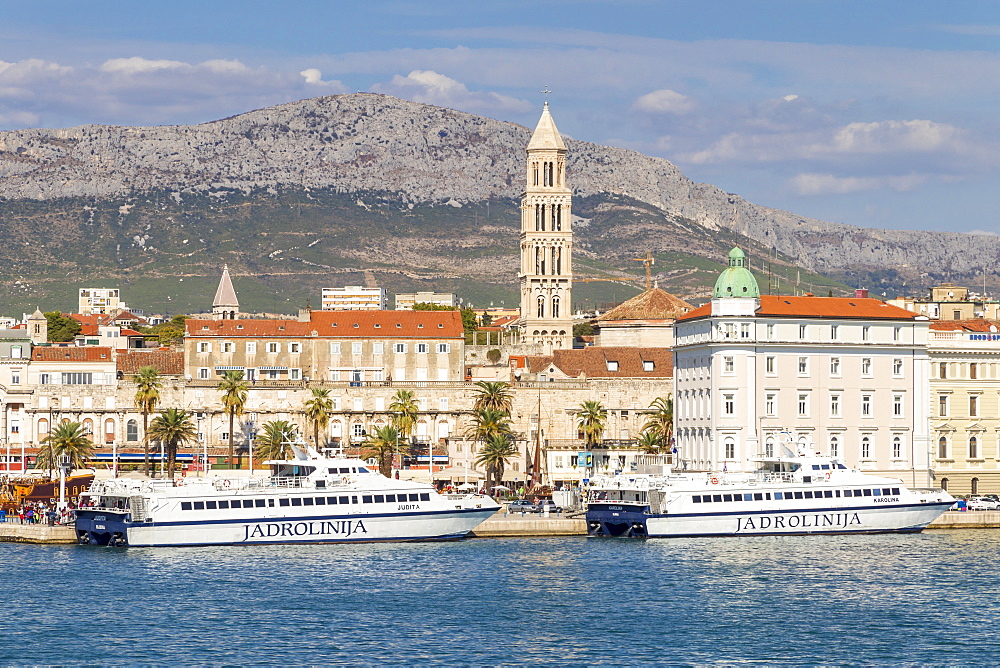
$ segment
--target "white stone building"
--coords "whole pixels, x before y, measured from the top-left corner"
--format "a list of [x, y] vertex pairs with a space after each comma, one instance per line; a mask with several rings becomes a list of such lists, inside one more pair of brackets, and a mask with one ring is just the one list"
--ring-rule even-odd
[[361, 286], [345, 286], [347, 287], [324, 288], [321, 294], [321, 310], [388, 310], [388, 305], [387, 291], [383, 288], [373, 288]]

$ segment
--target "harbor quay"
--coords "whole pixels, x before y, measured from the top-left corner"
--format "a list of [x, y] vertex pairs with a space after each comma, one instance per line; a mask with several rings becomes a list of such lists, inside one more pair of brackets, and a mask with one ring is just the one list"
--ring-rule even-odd
[[[535, 537], [578, 536], [587, 535], [586, 522], [582, 517], [522, 515], [518, 513], [507, 513], [499, 511], [481, 524], [469, 536], [475, 538], [512, 538]], [[43, 544], [76, 544], [74, 527], [67, 525], [52, 526], [33, 524], [21, 524], [14, 522], [2, 522], [0, 526], [0, 542]], [[928, 530], [979, 529], [1000, 529], [1000, 511], [970, 512], [950, 511], [943, 514], [928, 526]]]

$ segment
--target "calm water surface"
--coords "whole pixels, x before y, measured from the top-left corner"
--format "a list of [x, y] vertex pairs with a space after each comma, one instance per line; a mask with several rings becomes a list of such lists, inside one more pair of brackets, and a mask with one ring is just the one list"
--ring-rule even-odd
[[0, 620], [0, 664], [391, 664], [446, 663], [459, 665], [532, 664], [877, 664], [1000, 665], [1000, 531], [966, 530], [903, 536], [767, 537], [622, 541], [579, 538], [483, 539], [441, 544], [415, 544], [123, 550], [0, 544], [7, 604]]

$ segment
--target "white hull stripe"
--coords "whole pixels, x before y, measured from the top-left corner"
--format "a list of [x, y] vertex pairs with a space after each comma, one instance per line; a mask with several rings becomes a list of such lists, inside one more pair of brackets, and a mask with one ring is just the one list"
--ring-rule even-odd
[[[875, 506], [819, 507], [801, 507], [789, 509], [752, 510], [700, 513], [682, 513], [648, 514], [643, 516], [651, 518], [686, 518], [753, 515], [762, 514], [770, 515], [781, 514], [801, 514], [831, 512], [888, 511], [913, 508], [950, 507], [954, 502], [937, 502], [935, 503], [891, 504]], [[622, 507], [621, 512], [643, 513], [648, 504], [630, 506], [626, 503], [610, 504]], [[604, 508], [594, 508], [598, 512], [614, 512]]]
[[264, 540], [221, 542], [179, 542], [173, 543], [165, 542], [129, 544], [129, 547], [200, 547], [224, 545], [245, 545], [249, 546], [342, 543], [349, 542], [354, 543], [440, 541], [458, 540], [465, 537], [472, 529], [458, 532], [439, 535], [404, 537], [364, 538], [344, 538], [340, 539], [332, 538], [271, 541]]
[[416, 512], [382, 513], [306, 516], [302, 515], [292, 516], [277, 516], [208, 520], [135, 522], [129, 523], [130, 526], [141, 527], [169, 527], [236, 524], [290, 522], [348, 520], [364, 520], [382, 518], [415, 518], [439, 516], [464, 515], [479, 513], [491, 515], [495, 513], [495, 509], [472, 508], [447, 510]]

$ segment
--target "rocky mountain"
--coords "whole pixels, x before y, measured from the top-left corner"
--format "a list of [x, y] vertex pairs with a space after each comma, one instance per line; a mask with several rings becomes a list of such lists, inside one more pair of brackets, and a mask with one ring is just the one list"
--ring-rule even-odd
[[[393, 289], [459, 289], [477, 300], [515, 299], [518, 200], [524, 180], [524, 150], [531, 130], [517, 125], [381, 95], [361, 93], [304, 100], [193, 126], [133, 127], [87, 126], [65, 129], [0, 132], [0, 263], [13, 307], [39, 292], [60, 299], [68, 279], [123, 283], [166, 311], [202, 306], [224, 261], [247, 281], [236, 288], [259, 309], [282, 308], [281, 299], [266, 296], [277, 289], [290, 302], [318, 292], [316, 286], [376, 281]], [[692, 182], [666, 159], [569, 139], [568, 178], [575, 191], [578, 273], [593, 278], [634, 280], [642, 268], [632, 260], [652, 249], [661, 286], [691, 297], [704, 290], [732, 242], [747, 245], [764, 280], [827, 289], [843, 288], [817, 274], [888, 287], [970, 277], [1000, 257], [1000, 237], [863, 229], [806, 218], [756, 205], [709, 185]], [[187, 280], [189, 285], [166, 289], [163, 280]], [[594, 287], [582, 282], [577, 297]]]

